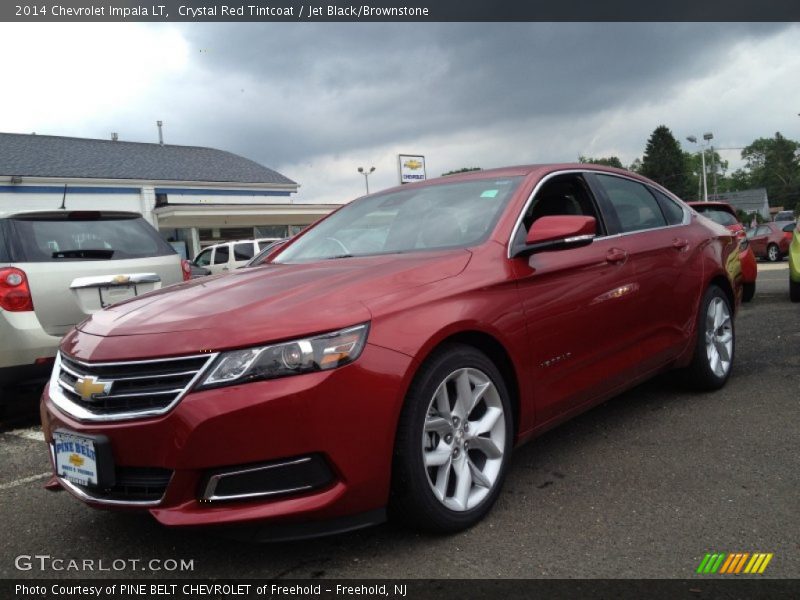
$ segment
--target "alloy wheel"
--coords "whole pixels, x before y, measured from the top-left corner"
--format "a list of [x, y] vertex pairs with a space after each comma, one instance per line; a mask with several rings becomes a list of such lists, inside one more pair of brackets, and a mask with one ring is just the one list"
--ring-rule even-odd
[[708, 306], [705, 322], [706, 322], [705, 332], [706, 352], [710, 368], [717, 377], [724, 377], [730, 369], [733, 351], [733, 328], [730, 313], [727, 305], [721, 297], [714, 297]]
[[467, 511], [476, 507], [487, 497], [497, 482], [503, 465], [506, 436], [505, 412], [498, 390], [490, 378], [481, 369], [463, 368], [454, 371], [441, 382], [429, 403], [422, 435], [423, 460], [428, 482], [436, 498], [448, 509], [459, 512]]

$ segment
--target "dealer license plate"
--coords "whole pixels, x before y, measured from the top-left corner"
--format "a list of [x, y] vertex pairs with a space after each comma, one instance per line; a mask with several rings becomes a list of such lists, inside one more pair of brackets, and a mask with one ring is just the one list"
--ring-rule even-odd
[[53, 432], [56, 471], [59, 476], [73, 483], [81, 485], [98, 485], [98, 473], [95, 446], [93, 439], [82, 436], [60, 432]]

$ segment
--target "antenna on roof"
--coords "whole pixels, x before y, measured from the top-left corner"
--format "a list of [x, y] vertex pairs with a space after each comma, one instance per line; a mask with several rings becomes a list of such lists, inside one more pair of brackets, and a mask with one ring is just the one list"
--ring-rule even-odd
[[65, 200], [67, 192], [67, 184], [64, 184], [64, 189], [62, 197], [62, 202], [60, 207], [61, 211], [66, 209], [65, 204]]
[[164, 144], [163, 137], [163, 133], [162, 129], [163, 123], [160, 119], [159, 121], [158, 119], [157, 124], [159, 135], [159, 144], [162, 145]]

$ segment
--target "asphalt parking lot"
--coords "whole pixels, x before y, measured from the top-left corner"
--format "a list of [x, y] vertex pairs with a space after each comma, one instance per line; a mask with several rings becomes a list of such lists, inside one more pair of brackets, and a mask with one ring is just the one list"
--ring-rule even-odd
[[[800, 455], [798, 451], [800, 339], [800, 306], [789, 303], [786, 262], [778, 265], [760, 265], [757, 295], [738, 315], [736, 357], [733, 375], [725, 389], [708, 395], [685, 391], [668, 373], [594, 409], [516, 451], [503, 494], [489, 517], [470, 531], [450, 536], [421, 535], [385, 525], [349, 534], [309, 541], [255, 545], [228, 540], [206, 531], [179, 531], [162, 528], [148, 515], [111, 513], [88, 509], [65, 492], [51, 493], [42, 489], [49, 469], [46, 449], [30, 409], [31, 395], [16, 398], [14, 416], [0, 423], [0, 442], [4, 467], [0, 472], [0, 577], [115, 577], [292, 578], [296, 577], [357, 578], [691, 578], [706, 552], [769, 552], [775, 555], [763, 577], [800, 578]], [[117, 571], [20, 571], [14, 565], [17, 556], [37, 554], [66, 559], [193, 560], [193, 572], [154, 571], [140, 565]]]

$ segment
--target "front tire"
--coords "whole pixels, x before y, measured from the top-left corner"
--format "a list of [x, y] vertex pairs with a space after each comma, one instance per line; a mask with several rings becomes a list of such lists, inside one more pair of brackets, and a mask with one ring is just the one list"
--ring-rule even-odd
[[770, 244], [767, 249], [766, 259], [770, 262], [777, 262], [781, 259], [780, 248], [775, 244]]
[[400, 417], [394, 451], [390, 515], [404, 521], [412, 527], [435, 532], [453, 532], [465, 529], [480, 521], [489, 511], [500, 493], [507, 469], [513, 443], [512, 411], [508, 392], [500, 371], [487, 356], [473, 347], [460, 344], [451, 344], [438, 349], [421, 367], [409, 391]]
[[735, 329], [729, 300], [726, 294], [717, 285], [712, 285], [707, 290], [701, 303], [697, 321], [696, 334], [696, 341], [693, 359], [687, 370], [689, 383], [695, 388], [705, 390], [714, 390], [723, 387], [729, 377], [733, 363], [735, 348]]

